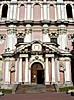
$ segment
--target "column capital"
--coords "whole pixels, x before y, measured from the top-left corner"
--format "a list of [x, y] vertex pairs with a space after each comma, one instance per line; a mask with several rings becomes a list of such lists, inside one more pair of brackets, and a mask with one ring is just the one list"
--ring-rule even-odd
[[54, 54], [46, 54], [45, 57], [47, 58], [52, 57], [50, 58], [54, 58]]
[[43, 31], [44, 34], [50, 33], [49, 32], [48, 26], [49, 25], [45, 24], [43, 26], [42, 32]]
[[26, 34], [31, 33], [32, 33], [31, 25], [29, 24], [27, 24], [26, 27], [25, 32]]
[[8, 28], [7, 32], [8, 30], [8, 34], [11, 34], [16, 33], [17, 29], [16, 31], [16, 26], [14, 25], [9, 25]]

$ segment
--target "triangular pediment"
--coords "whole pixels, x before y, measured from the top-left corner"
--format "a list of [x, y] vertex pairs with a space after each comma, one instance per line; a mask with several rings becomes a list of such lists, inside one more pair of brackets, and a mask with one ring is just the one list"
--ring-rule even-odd
[[15, 53], [32, 53], [30, 54], [37, 52], [42, 53], [40, 54], [47, 53], [53, 53], [62, 54], [66, 54], [67, 52], [67, 55], [70, 54], [70, 53], [60, 49], [53, 44], [49, 43], [42, 42], [38, 40], [35, 40], [29, 43], [24, 43], [19, 46], [15, 51]]

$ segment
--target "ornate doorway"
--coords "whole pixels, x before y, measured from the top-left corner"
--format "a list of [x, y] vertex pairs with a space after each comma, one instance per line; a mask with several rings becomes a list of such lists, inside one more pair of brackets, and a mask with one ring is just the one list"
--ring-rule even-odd
[[40, 84], [44, 84], [44, 72], [42, 64], [41, 64], [37, 62], [33, 64], [32, 63], [31, 72], [31, 83]]

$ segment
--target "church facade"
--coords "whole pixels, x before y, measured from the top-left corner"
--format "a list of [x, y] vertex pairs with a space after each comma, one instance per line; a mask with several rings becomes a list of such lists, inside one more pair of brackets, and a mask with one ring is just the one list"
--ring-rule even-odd
[[2, 59], [2, 80], [3, 84], [7, 85], [12, 84], [20, 84], [18, 83], [25, 84], [43, 84], [47, 85], [54, 84], [71, 85], [72, 83], [72, 77], [71, 59], [72, 55], [71, 52], [73, 49], [73, 44], [72, 46], [74, 35], [74, 2], [71, 0], [33, 0], [1, 0], [0, 3], [0, 52]]

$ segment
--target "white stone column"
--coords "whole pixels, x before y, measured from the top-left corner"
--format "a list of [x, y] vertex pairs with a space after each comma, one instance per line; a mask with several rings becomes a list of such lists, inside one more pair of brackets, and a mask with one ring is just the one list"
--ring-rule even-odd
[[32, 25], [28, 24], [27, 23], [25, 33], [25, 37], [24, 42], [31, 42], [31, 37], [32, 33], [31, 26]]
[[18, 78], [19, 83], [22, 83], [22, 58], [19, 58], [19, 80]]
[[17, 8], [17, 4], [14, 5], [14, 9], [13, 12], [14, 10], [13, 15], [13, 19], [16, 20], [17, 14], [17, 10], [16, 12]]
[[66, 66], [65, 71], [65, 82], [66, 84], [70, 84], [71, 82], [71, 69], [70, 58], [66, 58], [65, 61]]
[[46, 19], [50, 20], [50, 16], [49, 5], [47, 5], [47, 14], [48, 18]]
[[34, 5], [32, 5], [31, 10], [31, 20], [33, 20], [33, 16], [34, 12], [33, 13], [34, 9], [33, 11]]
[[30, 3], [28, 6], [27, 4], [27, 20], [30, 20], [31, 18], [31, 9], [30, 5], [31, 7]]
[[[16, 26], [12, 25], [11, 24], [8, 28], [7, 41], [7, 49], [8, 47], [10, 51], [11, 50], [15, 49], [16, 37]], [[14, 41], [13, 42], [13, 40], [14, 40]]]
[[17, 78], [17, 72], [18, 74], [17, 69], [18, 58], [15, 62], [15, 83], [18, 83]]
[[0, 16], [0, 20], [2, 16], [2, 9], [3, 5], [0, 5], [0, 13], [1, 11]]
[[49, 32], [48, 25], [46, 24], [43, 25], [43, 31], [42, 29], [43, 35], [42, 33], [43, 39], [42, 37], [43, 41], [44, 42], [50, 42], [50, 39], [48, 34]]
[[62, 50], [65, 50], [66, 44], [66, 34], [62, 34]]
[[41, 4], [41, 20], [43, 20], [43, 8]]
[[43, 17], [44, 15], [43, 19], [46, 20], [47, 20], [47, 5], [46, 4], [43, 6], [44, 10]]
[[25, 10], [24, 16], [24, 20], [26, 20], [26, 13], [27, 13], [26, 9], [27, 9], [25, 4], [24, 10], [25, 8], [24, 12]]
[[29, 3], [31, 0], [28, 0]]
[[62, 20], [64, 20], [65, 16], [65, 14], [64, 5], [61, 5], [61, 10]]
[[48, 58], [46, 56], [45, 67], [45, 84], [49, 84], [49, 69], [48, 62]]
[[57, 2], [62, 3], [64, 1], [62, 0], [57, 0]]
[[29, 73], [28, 62], [28, 57], [26, 57], [25, 60], [26, 60], [25, 65], [25, 83], [29, 83]]
[[62, 19], [61, 18], [61, 14], [60, 5], [57, 5], [58, 15], [58, 20]]
[[6, 61], [5, 64], [5, 84], [10, 84], [10, 74], [9, 65], [9, 61]]
[[17, 9], [18, 7], [17, 12], [17, 20], [19, 20], [20, 9], [20, 5], [18, 5]]
[[14, 1], [14, 2], [18, 0], [12, 0], [10, 1]]
[[8, 5], [8, 11], [7, 16], [7, 20], [10, 20], [10, 5]]
[[13, 18], [13, 5], [10, 5], [10, 20], [14, 19]]
[[29, 69], [29, 85], [31, 82], [31, 69]]
[[52, 83], [55, 83], [55, 61], [53, 56], [52, 59]]
[[72, 5], [72, 10], [73, 20], [74, 18], [74, 5]]
[[59, 60], [57, 60], [57, 78], [59, 83], [60, 81], [60, 74], [59, 70], [60, 70]]
[[[8, 32], [8, 37], [7, 44], [7, 48], [9, 48], [9, 50], [12, 50], [12, 40], [13, 42], [12, 37], [12, 32], [11, 34], [9, 33]], [[11, 41], [11, 42], [10, 43], [10, 41]]]
[[67, 20], [67, 16], [66, 5], [64, 5], [65, 16], [65, 20]]

